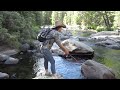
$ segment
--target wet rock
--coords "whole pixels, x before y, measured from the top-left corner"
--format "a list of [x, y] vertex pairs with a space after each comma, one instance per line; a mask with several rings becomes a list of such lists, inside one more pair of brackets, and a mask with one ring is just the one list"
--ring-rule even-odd
[[101, 41], [94, 44], [96, 45], [105, 46], [115, 44], [115, 42], [110, 40], [105, 40], [107, 41]]
[[62, 43], [69, 51], [73, 51], [77, 50], [77, 53], [83, 53], [94, 52], [94, 50], [89, 46], [81, 42], [77, 41], [73, 39], [66, 39], [68, 40], [64, 40]]
[[7, 55], [1, 54], [0, 55], [0, 62], [4, 62], [1, 64], [17, 64], [19, 60], [15, 58], [13, 58]]
[[[36, 74], [38, 75], [34, 78], [32, 79], [56, 79], [54, 77], [50, 76], [46, 76], [44, 71], [42, 71]], [[56, 75], [58, 76], [58, 79], [62, 79], [64, 78], [60, 75]]]
[[10, 56], [14, 55], [18, 53], [18, 50], [14, 49], [12, 50], [7, 50], [0, 53]]
[[100, 41], [94, 44], [97, 45], [102, 46], [114, 49], [116, 49], [120, 50], [120, 42], [119, 44], [117, 40], [111, 40], [109, 39], [105, 41]]
[[41, 43], [37, 40], [35, 40], [32, 42], [35, 48], [39, 47]]
[[19, 60], [15, 58], [10, 57], [3, 63], [6, 64], [17, 64]]
[[98, 45], [110, 48], [115, 49], [120, 49], [120, 36], [116, 34], [118, 33], [115, 31], [103, 31], [105, 32], [100, 32], [96, 34], [90, 36], [89, 40], [94, 40], [95, 42], [96, 40], [95, 45]]
[[30, 49], [30, 45], [26, 43], [22, 44], [20, 47], [20, 51], [23, 52], [28, 52], [26, 51]]
[[6, 61], [9, 57], [9, 56], [1, 54], [0, 55], [0, 62]]
[[120, 50], [120, 45], [116, 45], [118, 44], [114, 45], [109, 45], [106, 47], [118, 50]]
[[81, 67], [81, 71], [83, 74], [86, 80], [87, 79], [116, 79], [115, 76], [114, 72], [109, 68], [104, 65], [92, 60], [88, 60], [84, 62]]
[[9, 75], [5, 73], [0, 72], [0, 79], [8, 79], [9, 77]]
[[[83, 58], [91, 58], [89, 59], [93, 58], [94, 54], [94, 50], [89, 46], [81, 42], [77, 41], [73, 39], [66, 39], [68, 40], [64, 40], [62, 43], [70, 52], [71, 55], [76, 57]], [[64, 58], [64, 52], [56, 45], [57, 46], [53, 46], [51, 50], [52, 52], [57, 54], [62, 57], [63, 56]]]
[[116, 31], [102, 31], [95, 34], [92, 34], [90, 37], [103, 35], [118, 35], [118, 32]]
[[36, 53], [39, 53], [40, 52], [41, 42], [37, 41], [39, 40], [34, 40], [33, 43], [34, 47], [36, 51]]
[[86, 37], [79, 37], [79, 41], [85, 41], [89, 38]]
[[104, 41], [108, 39], [108, 36], [106, 35], [102, 35], [100, 36], [91, 36], [87, 39], [89, 40], [100, 41]]

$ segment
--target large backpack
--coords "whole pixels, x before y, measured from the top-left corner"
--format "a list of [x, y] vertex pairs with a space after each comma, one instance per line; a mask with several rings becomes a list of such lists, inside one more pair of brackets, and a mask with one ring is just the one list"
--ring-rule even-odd
[[38, 41], [43, 42], [49, 39], [52, 39], [47, 37], [47, 36], [50, 32], [51, 31], [53, 30], [49, 28], [45, 28], [47, 29], [42, 29], [38, 35], [37, 38]]

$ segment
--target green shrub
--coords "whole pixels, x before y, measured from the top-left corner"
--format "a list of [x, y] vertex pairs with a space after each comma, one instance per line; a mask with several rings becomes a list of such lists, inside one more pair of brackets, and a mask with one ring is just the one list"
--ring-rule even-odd
[[4, 28], [0, 28], [0, 41], [4, 43], [6, 38], [8, 34], [8, 32], [7, 34], [8, 30]]
[[103, 26], [97, 26], [96, 30], [99, 32], [104, 31], [107, 29]]
[[9, 39], [8, 37], [7, 39], [8, 45], [13, 48], [17, 48], [18, 49], [20, 45], [19, 40], [18, 42], [18, 37], [15, 35], [10, 35]]

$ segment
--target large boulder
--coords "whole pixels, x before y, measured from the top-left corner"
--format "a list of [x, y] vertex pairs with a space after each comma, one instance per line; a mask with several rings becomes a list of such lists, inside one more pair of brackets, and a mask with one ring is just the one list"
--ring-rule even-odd
[[84, 62], [81, 67], [81, 71], [83, 74], [86, 80], [87, 79], [116, 79], [115, 76], [115, 75], [112, 70], [104, 65], [92, 60], [88, 60]]
[[9, 77], [9, 75], [5, 73], [0, 72], [0, 79], [8, 79]]
[[[94, 50], [89, 46], [81, 42], [77, 41], [73, 39], [66, 39], [68, 40], [64, 40], [62, 43], [70, 52], [71, 55], [79, 57], [83, 56], [87, 56], [85, 57], [90, 56], [92, 56], [89, 58], [93, 57], [94, 53]], [[51, 50], [53, 53], [57, 53], [59, 55], [63, 54], [63, 51], [55, 44], [54, 43], [55, 47], [54, 45]]]
[[64, 40], [62, 43], [68, 50], [72, 52], [73, 51], [77, 53], [85, 53], [94, 52], [94, 50], [89, 46], [81, 42], [77, 41], [73, 39], [66, 39], [68, 40]]

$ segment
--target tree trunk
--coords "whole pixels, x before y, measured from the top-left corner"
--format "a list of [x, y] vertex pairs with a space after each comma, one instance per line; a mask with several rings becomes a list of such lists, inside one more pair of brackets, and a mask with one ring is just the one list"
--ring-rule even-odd
[[107, 27], [107, 29], [111, 29], [111, 27], [108, 16], [106, 11], [105, 11], [103, 16], [105, 23]]

